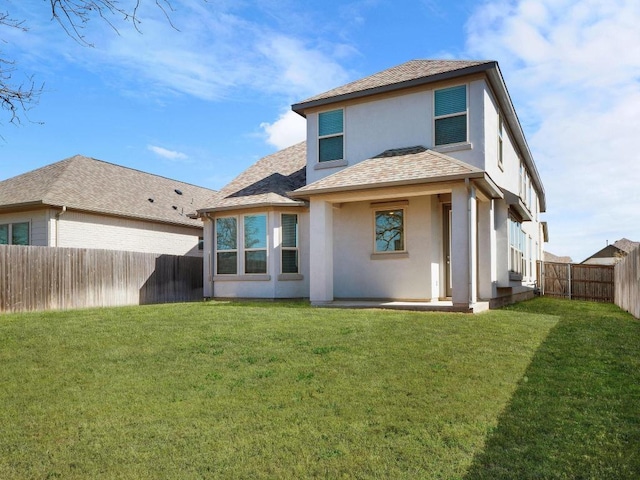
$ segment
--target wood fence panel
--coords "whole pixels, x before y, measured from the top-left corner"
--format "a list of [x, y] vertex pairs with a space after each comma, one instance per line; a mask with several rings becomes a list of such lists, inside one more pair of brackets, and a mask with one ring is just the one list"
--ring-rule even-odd
[[542, 278], [540, 288], [542, 295], [555, 297], [613, 303], [614, 301], [615, 283], [614, 266], [602, 265], [591, 265], [542, 262], [539, 267], [541, 274], [538, 278]]
[[203, 294], [202, 258], [104, 250], [0, 245], [0, 312], [100, 307], [200, 300]]
[[616, 264], [615, 269], [615, 303], [624, 310], [631, 313], [635, 317], [640, 319], [640, 248], [636, 248]]
[[570, 285], [569, 281], [570, 277], [570, 269], [569, 264], [557, 263], [550, 263], [544, 262], [542, 265], [542, 279], [542, 284], [540, 288], [543, 295], [547, 296], [565, 298], [570, 298]]
[[572, 298], [582, 300], [613, 303], [614, 299], [614, 265], [590, 265], [576, 264], [572, 266]]

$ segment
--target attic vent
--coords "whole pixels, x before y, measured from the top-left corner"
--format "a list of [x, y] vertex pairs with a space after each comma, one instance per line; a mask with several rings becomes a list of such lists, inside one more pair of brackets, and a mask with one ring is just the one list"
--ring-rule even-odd
[[183, 194], [181, 190], [177, 189], [174, 189], [174, 190], [176, 194], [181, 195]]
[[176, 205], [174, 205], [171, 207], [175, 210], [179, 209], [178, 208]]
[[154, 201], [154, 199], [152, 198], [148, 198], [148, 201], [151, 203], [155, 202]]

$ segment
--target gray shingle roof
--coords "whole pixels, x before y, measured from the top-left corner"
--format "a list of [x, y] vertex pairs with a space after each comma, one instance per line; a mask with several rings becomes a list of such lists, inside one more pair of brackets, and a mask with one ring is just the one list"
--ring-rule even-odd
[[201, 227], [201, 221], [187, 217], [188, 213], [194, 213], [215, 191], [87, 157], [77, 155], [72, 157], [0, 182], [0, 211], [7, 211], [23, 206], [54, 206], [105, 214], [159, 222]]
[[296, 190], [294, 195], [314, 194], [333, 191], [350, 190], [405, 184], [453, 180], [483, 174], [482, 170], [458, 160], [421, 146], [388, 150], [374, 157], [370, 158]]
[[249, 207], [271, 205], [292, 206], [301, 205], [301, 202], [288, 197], [287, 193], [304, 185], [306, 181], [306, 142], [302, 142], [262, 158], [242, 173], [210, 199], [200, 211], [226, 210]]
[[292, 106], [293, 110], [300, 113], [306, 108], [343, 100], [350, 98], [354, 98], [437, 81], [457, 76], [464, 75], [491, 68], [496, 65], [496, 61], [438, 60], [412, 60], [405, 63], [374, 74], [309, 98]]
[[632, 241], [626, 238], [621, 238], [623, 239], [618, 240], [613, 243], [614, 246], [627, 253], [629, 253], [640, 245], [640, 242], [638, 242]]

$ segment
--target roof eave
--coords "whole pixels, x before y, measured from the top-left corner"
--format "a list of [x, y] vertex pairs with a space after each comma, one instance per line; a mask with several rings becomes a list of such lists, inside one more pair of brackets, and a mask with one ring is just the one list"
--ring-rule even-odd
[[485, 185], [492, 198], [501, 198], [499, 190], [493, 181], [482, 171], [463, 174], [458, 174], [427, 178], [420, 178], [405, 180], [390, 181], [371, 184], [331, 187], [310, 190], [290, 192], [290, 196], [294, 198], [299, 198], [308, 199], [313, 196], [318, 195], [343, 192], [369, 190], [381, 188], [389, 188], [410, 185], [448, 183], [467, 180], [478, 180]]
[[394, 91], [433, 83], [451, 79], [457, 77], [470, 75], [487, 71], [497, 66], [497, 61], [488, 61], [488, 62], [459, 69], [426, 76], [397, 83], [390, 84], [358, 91], [314, 100], [297, 103], [291, 106], [292, 110], [302, 116], [306, 118], [305, 111], [307, 109], [370, 96]]
[[197, 210], [198, 217], [202, 217], [209, 213], [239, 210], [266, 208], [289, 208], [293, 207], [295, 208], [304, 207], [307, 205], [302, 201], [294, 201], [290, 202], [264, 202], [227, 206], [211, 207]]
[[541, 212], [546, 212], [546, 200], [544, 188], [539, 173], [537, 169], [516, 112], [507, 89], [506, 84], [496, 62], [495, 68], [487, 70], [487, 77], [500, 105], [502, 112], [504, 113], [511, 130], [514, 134], [516, 143], [521, 154], [532, 175], [532, 179], [537, 189]]

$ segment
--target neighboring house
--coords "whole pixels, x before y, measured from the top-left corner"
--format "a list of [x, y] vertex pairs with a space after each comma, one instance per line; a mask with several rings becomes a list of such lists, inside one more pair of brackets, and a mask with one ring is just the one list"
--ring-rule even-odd
[[553, 254], [549, 252], [544, 251], [543, 254], [543, 261], [549, 263], [573, 263], [572, 257], [568, 256], [558, 256]]
[[582, 264], [601, 265], [614, 265], [629, 253], [640, 245], [640, 242], [636, 242], [623, 238], [611, 244], [609, 244], [583, 261]]
[[0, 244], [11, 244], [120, 250], [179, 255], [201, 255], [202, 221], [188, 216], [196, 211], [215, 191], [78, 155], [0, 182]]
[[307, 120], [307, 141], [263, 158], [226, 187], [198, 212], [205, 222], [205, 297], [309, 297], [313, 304], [326, 304], [338, 299], [363, 299], [433, 302], [446, 299], [454, 308], [467, 311], [533, 294], [536, 277], [536, 261], [542, 258], [542, 245], [548, 233], [540, 217], [546, 206], [543, 186], [498, 67], [495, 61], [449, 61], [414, 60], [294, 104], [291, 108]]

